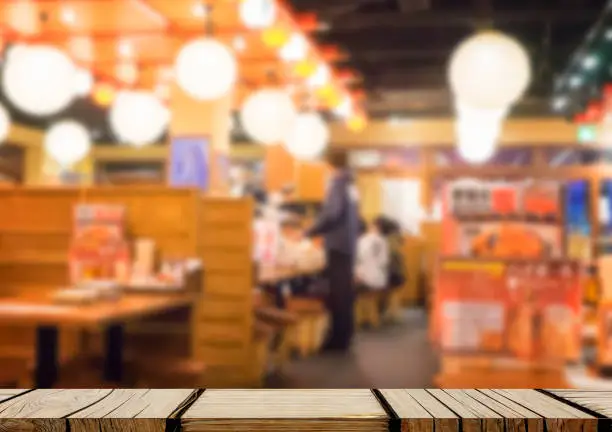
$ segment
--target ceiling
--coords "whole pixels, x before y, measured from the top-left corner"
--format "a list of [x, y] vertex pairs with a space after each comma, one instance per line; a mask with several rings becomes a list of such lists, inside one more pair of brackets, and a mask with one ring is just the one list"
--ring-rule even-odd
[[528, 95], [514, 111], [514, 115], [546, 115], [550, 114], [549, 101], [555, 74], [561, 72], [570, 55], [602, 12], [607, 0], [318, 0], [292, 0], [293, 6], [301, 12], [315, 11], [323, 23], [315, 37], [322, 43], [334, 43], [350, 52], [349, 59], [337, 63], [338, 67], [356, 68], [363, 76], [363, 85], [367, 93], [367, 106], [371, 117], [447, 115], [451, 113], [445, 73], [447, 61], [458, 42], [469, 35], [482, 24], [492, 23], [494, 27], [517, 37], [527, 48], [531, 56], [534, 72], [534, 80]]
[[[548, 115], [550, 97], [555, 75], [562, 71], [571, 54], [601, 13], [607, 0], [290, 0], [291, 8], [300, 14], [317, 13], [318, 25], [311, 37], [318, 46], [338, 46], [346, 55], [327, 54], [326, 61], [333, 62], [341, 77], [344, 71], [357, 71], [357, 80], [340, 83], [345, 88], [365, 91], [367, 111], [371, 117], [386, 118], [450, 115], [451, 105], [445, 75], [447, 61], [457, 43], [485, 23], [492, 23], [494, 27], [517, 37], [527, 48], [532, 57], [534, 80], [527, 96], [513, 111], [514, 115]], [[44, 0], [25, 2], [20, 0], [4, 0], [0, 10], [0, 25], [14, 25], [16, 18], [9, 8], [21, 3], [28, 3], [38, 8], [32, 19], [32, 10], [20, 12], [19, 35], [23, 36], [26, 26], [38, 26], [33, 33], [78, 52], [88, 53], [75, 41], [94, 34], [97, 72], [105, 79], [117, 68], [117, 43], [126, 27], [130, 29], [134, 50], [139, 52], [138, 65], [141, 72], [140, 81], [152, 86], [161, 69], [170, 65], [178, 47], [184, 41], [204, 32], [206, 21], [189, 13], [193, 0]], [[230, 13], [213, 28], [217, 36], [232, 45], [237, 35], [245, 38], [248, 49], [240, 53], [242, 74], [240, 83], [243, 94], [270, 81], [270, 68], [281, 72], [286, 79], [290, 79], [268, 47], [261, 46], [261, 36], [239, 29], [236, 15]], [[66, 111], [48, 119], [31, 118], [12, 110], [16, 121], [43, 128], [53, 120], [69, 117], [79, 119], [87, 124], [97, 142], [115, 142], [107, 123], [105, 110], [86, 99], [80, 99]], [[84, 19], [68, 28], [58, 19], [58, 6], [69, 4]], [[245, 140], [238, 127], [234, 134], [237, 141]], [[215, 14], [228, 14], [221, 9]], [[37, 41], [35, 36], [25, 40]]]

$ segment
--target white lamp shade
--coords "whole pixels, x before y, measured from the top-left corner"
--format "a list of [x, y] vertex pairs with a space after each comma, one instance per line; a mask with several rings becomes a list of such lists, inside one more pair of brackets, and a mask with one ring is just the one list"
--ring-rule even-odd
[[483, 32], [475, 35], [462, 42], [453, 53], [451, 57], [448, 73], [449, 84], [456, 98], [475, 107], [492, 108], [508, 107], [522, 97], [531, 80], [531, 67], [528, 55], [522, 46], [512, 38], [499, 32]]
[[47, 154], [60, 165], [65, 168], [69, 167], [80, 161], [89, 153], [91, 146], [91, 139], [88, 130], [80, 123], [73, 121], [61, 121], [51, 126], [47, 131], [44, 142], [44, 147]]
[[321, 155], [328, 145], [329, 137], [329, 130], [326, 124], [321, 117], [321, 116], [315, 113], [302, 113], [297, 116], [292, 129], [285, 143], [285, 146], [289, 153], [293, 155], [296, 159], [305, 160], [312, 160]]
[[38, 116], [48, 116], [59, 112], [68, 107], [75, 97], [74, 86], [74, 81], [76, 73], [76, 69], [72, 61], [61, 51], [51, 46], [40, 45], [20, 48], [9, 57], [2, 76], [2, 83], [5, 94], [14, 106], [25, 113]]
[[181, 89], [194, 98], [200, 100], [210, 100], [219, 99], [230, 91], [237, 79], [237, 63], [232, 51], [222, 44], [212, 39], [202, 38], [190, 42], [182, 48], [177, 57], [175, 64], [175, 70], [176, 80]]
[[287, 42], [280, 50], [279, 54], [282, 60], [289, 62], [297, 62], [301, 61], [305, 59], [308, 53], [308, 43], [305, 37], [298, 33], [294, 33]]
[[457, 140], [457, 146], [460, 156], [467, 162], [476, 164], [486, 162], [494, 155], [501, 130], [501, 121], [497, 120], [489, 121], [485, 119], [478, 121], [477, 118], [472, 117], [465, 119], [458, 119], [456, 124]]
[[471, 141], [464, 139], [460, 139], [457, 144], [458, 154], [467, 162], [473, 164], [479, 164], [487, 162], [495, 153], [496, 149], [496, 143], [493, 139], [488, 141], [482, 140], [475, 140]]
[[92, 91], [94, 81], [91, 73], [87, 70], [83, 69], [79, 69], [75, 76], [74, 86], [75, 96], [79, 97], [83, 97], [88, 95]]
[[468, 121], [491, 123], [500, 123], [505, 118], [508, 113], [508, 108], [506, 107], [487, 109], [473, 107], [460, 101], [456, 101], [455, 106], [457, 117], [463, 122], [470, 122]]
[[6, 108], [0, 105], [0, 144], [4, 143], [10, 132], [11, 120], [10, 116]]
[[331, 78], [331, 71], [327, 65], [321, 64], [317, 68], [312, 76], [308, 80], [308, 85], [314, 88], [317, 88], [325, 86]]
[[245, 131], [251, 138], [260, 143], [270, 145], [281, 143], [290, 133], [297, 116], [297, 112], [293, 102], [286, 92], [273, 89], [264, 89], [250, 95], [242, 106], [241, 113], [241, 124]]
[[247, 28], [254, 29], [261, 29], [266, 28], [272, 25], [276, 19], [277, 13], [276, 4], [274, 0], [242, 0], [239, 9], [239, 15], [242, 22]]
[[113, 103], [110, 109], [109, 115], [111, 128], [116, 136], [121, 142], [137, 146], [142, 146], [153, 143], [160, 139], [163, 135], [168, 125], [169, 119], [169, 113], [166, 107], [152, 94], [147, 92], [133, 91], [125, 91], [118, 94]]
[[353, 112], [353, 103], [350, 97], [346, 96], [342, 101], [333, 111], [336, 115], [343, 118], [347, 118], [350, 117]]

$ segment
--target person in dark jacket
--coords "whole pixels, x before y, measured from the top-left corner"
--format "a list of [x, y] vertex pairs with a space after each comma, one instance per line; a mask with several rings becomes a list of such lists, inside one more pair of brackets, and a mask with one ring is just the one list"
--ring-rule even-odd
[[357, 241], [359, 236], [359, 222], [358, 197], [352, 174], [347, 166], [346, 153], [329, 153], [327, 159], [333, 171], [321, 212], [312, 227], [304, 234], [309, 237], [323, 236], [326, 254], [326, 271], [329, 285], [328, 306], [331, 316], [331, 328], [324, 348], [328, 350], [338, 350], [345, 351], [350, 348], [354, 330], [353, 311], [355, 297], [353, 275]]

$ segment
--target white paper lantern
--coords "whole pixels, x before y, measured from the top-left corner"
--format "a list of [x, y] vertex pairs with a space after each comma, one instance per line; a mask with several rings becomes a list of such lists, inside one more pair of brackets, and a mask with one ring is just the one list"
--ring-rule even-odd
[[310, 76], [307, 83], [310, 87], [317, 88], [325, 86], [329, 82], [331, 78], [331, 71], [327, 65], [322, 64], [317, 67], [314, 73], [311, 77]]
[[184, 46], [178, 54], [175, 64], [175, 72], [178, 85], [188, 94], [192, 97], [199, 100], [210, 100], [219, 99], [230, 91], [237, 79], [237, 65], [236, 60], [231, 50], [217, 41], [211, 39], [204, 38], [193, 41]]
[[474, 141], [460, 140], [457, 144], [458, 154], [467, 162], [473, 164], [479, 164], [487, 162], [495, 153], [496, 149], [496, 142], [492, 140], [487, 141], [481, 140]]
[[276, 19], [277, 13], [276, 5], [274, 0], [242, 0], [240, 4], [239, 11], [240, 19], [247, 28], [252, 29], [261, 29], [266, 28], [272, 25]]
[[7, 110], [0, 104], [0, 144], [3, 144], [9, 134], [11, 123], [11, 119], [9, 114]]
[[75, 95], [78, 97], [83, 97], [89, 95], [93, 87], [94, 81], [92, 75], [89, 71], [84, 69], [79, 69], [75, 76], [74, 87]]
[[286, 150], [296, 158], [302, 160], [312, 160], [320, 156], [327, 147], [330, 135], [328, 127], [321, 117], [316, 113], [302, 113], [297, 116], [292, 129], [285, 143]]
[[281, 59], [288, 62], [297, 62], [301, 61], [305, 59], [308, 53], [308, 43], [306, 39], [303, 35], [298, 33], [294, 33], [283, 47], [280, 49], [279, 54]]
[[169, 119], [169, 113], [166, 107], [151, 93], [136, 91], [125, 91], [118, 94], [113, 103], [110, 109], [109, 116], [111, 128], [118, 139], [124, 143], [136, 146], [142, 146], [153, 143], [160, 139], [163, 135], [168, 125]]
[[531, 80], [531, 68], [528, 55], [522, 46], [512, 38], [499, 32], [483, 32], [475, 35], [462, 42], [452, 55], [448, 72], [449, 83], [456, 98], [475, 107], [492, 108], [508, 107], [522, 97]]
[[44, 142], [44, 147], [47, 154], [64, 168], [68, 168], [83, 159], [89, 153], [91, 146], [91, 139], [88, 130], [80, 123], [73, 121], [61, 121], [56, 123], [47, 131]]
[[457, 142], [458, 151], [461, 157], [468, 162], [476, 164], [486, 162], [494, 155], [501, 130], [501, 121], [497, 120], [488, 121], [484, 120], [478, 121], [475, 117], [464, 119], [458, 119], [456, 124]]
[[264, 89], [250, 95], [242, 106], [241, 115], [241, 124], [248, 135], [257, 142], [264, 144], [273, 145], [282, 142], [289, 134], [297, 116], [297, 112], [293, 102], [289, 96], [283, 91], [272, 89]]
[[9, 57], [3, 73], [2, 82], [4, 91], [8, 99], [21, 111], [38, 116], [48, 116], [61, 111], [69, 106], [75, 96], [74, 87], [74, 81], [76, 74], [76, 69], [72, 61], [61, 51], [51, 46], [40, 45], [23, 48]]

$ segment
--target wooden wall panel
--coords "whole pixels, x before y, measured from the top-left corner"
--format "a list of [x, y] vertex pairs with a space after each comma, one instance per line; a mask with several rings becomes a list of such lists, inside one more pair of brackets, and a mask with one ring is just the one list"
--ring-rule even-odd
[[[205, 266], [204, 281], [205, 289], [203, 299], [194, 315], [195, 322], [192, 337], [192, 348], [195, 355], [211, 367], [207, 375], [213, 380], [207, 385], [216, 386], [243, 385], [256, 379], [249, 376], [254, 346], [252, 337], [253, 321], [253, 298], [252, 233], [254, 205], [251, 199], [235, 199], [206, 197], [201, 202], [199, 217], [199, 225], [202, 233], [199, 238], [200, 255]], [[222, 372], [215, 371], [222, 367]]]

